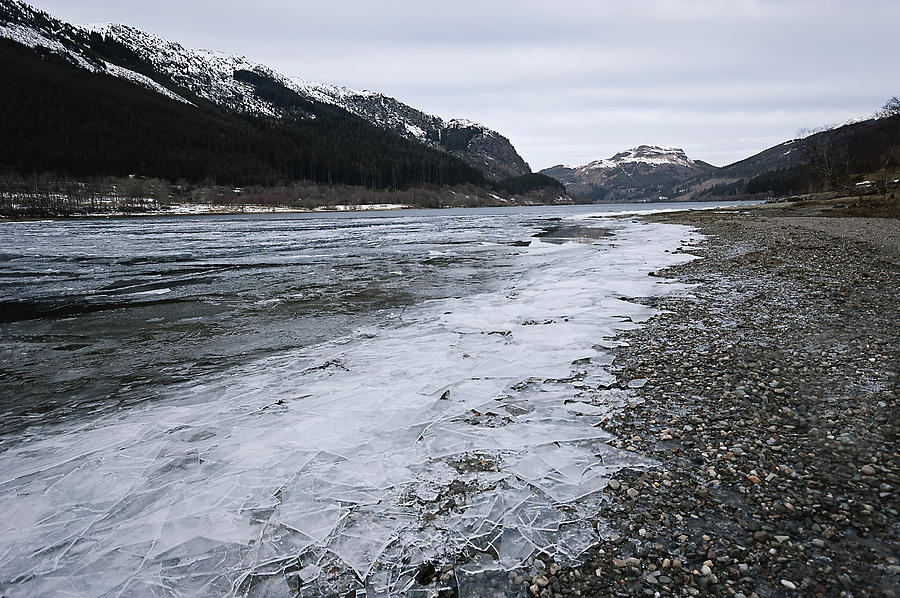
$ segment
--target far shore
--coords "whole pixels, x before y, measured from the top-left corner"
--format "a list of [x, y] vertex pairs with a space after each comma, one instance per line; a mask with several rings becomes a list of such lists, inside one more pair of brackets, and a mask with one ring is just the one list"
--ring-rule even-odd
[[[23, 216], [12, 217], [0, 215], [0, 222], [44, 221], [78, 219], [178, 217], [205, 216], [225, 216], [283, 214], [323, 214], [445, 209], [487, 209], [567, 205], [587, 207], [594, 206], [600, 209], [609, 205], [629, 205], [635, 208], [620, 215], [633, 215], [656, 211], [658, 205], [683, 204], [685, 210], [690, 210], [692, 205], [731, 202], [746, 205], [758, 203], [762, 201], [749, 199], [745, 201], [737, 200], [716, 200], [692, 202], [624, 202], [620, 204], [599, 203], [591, 204], [520, 202], [512, 202], [495, 205], [471, 206], [457, 206], [451, 205], [436, 207], [388, 203], [366, 204], [338, 204], [307, 208], [253, 204], [242, 205], [238, 204], [223, 205], [215, 204], [174, 204], [165, 209], [159, 209], [140, 211], [121, 211], [78, 213], [61, 215]], [[669, 207], [665, 211], [674, 212], [682, 209]]]
[[0, 221], [30, 221], [76, 219], [105, 218], [124, 218], [194, 216], [219, 216], [261, 214], [322, 213], [388, 211], [416, 209], [415, 206], [400, 204], [343, 204], [310, 208], [296, 208], [281, 206], [247, 205], [186, 204], [176, 204], [167, 209], [140, 211], [123, 211], [80, 213], [64, 215], [11, 218], [0, 216]]

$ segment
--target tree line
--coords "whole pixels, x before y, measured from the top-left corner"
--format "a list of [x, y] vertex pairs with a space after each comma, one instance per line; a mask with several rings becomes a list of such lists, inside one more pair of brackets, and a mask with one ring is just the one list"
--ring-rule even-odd
[[229, 112], [207, 104], [190, 105], [179, 103], [121, 79], [79, 69], [57, 55], [32, 49], [9, 40], [0, 40], [0, 64], [4, 64], [4, 83], [0, 88], [0, 101], [5, 121], [0, 130], [0, 171], [25, 177], [48, 172], [62, 179], [83, 179], [91, 177], [140, 175], [170, 181], [227, 185], [275, 185], [289, 181], [306, 180], [327, 185], [353, 185], [371, 189], [397, 189], [420, 185], [484, 184], [484, 175], [461, 160], [446, 153], [393, 135], [341, 110], [308, 104], [297, 118], [262, 118]]

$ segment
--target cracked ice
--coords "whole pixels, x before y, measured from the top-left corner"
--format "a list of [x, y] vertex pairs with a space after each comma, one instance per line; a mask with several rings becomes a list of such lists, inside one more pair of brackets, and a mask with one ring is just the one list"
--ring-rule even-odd
[[616, 222], [614, 236], [585, 243], [552, 244], [535, 241], [518, 257], [522, 267], [496, 291], [422, 303], [344, 338], [251, 362], [219, 376], [172, 388], [170, 398], [105, 415], [92, 421], [62, 422], [27, 442], [6, 444], [0, 471], [0, 588], [5, 595], [152, 596], [219, 596], [243, 593], [254, 581], [272, 579], [290, 568], [311, 596], [329, 590], [326, 570], [343, 567], [367, 586], [369, 595], [400, 594], [414, 583], [409, 573], [420, 562], [472, 557], [460, 575], [492, 568], [512, 570], [537, 551], [573, 560], [596, 540], [597, 532], [586, 520], [597, 513], [607, 479], [621, 467], [642, 464], [606, 444], [611, 434], [596, 425], [627, 398], [626, 390], [613, 389], [606, 348], [615, 344], [615, 332], [649, 318], [653, 310], [622, 297], [646, 297], [685, 290], [646, 275], [650, 271], [691, 258], [666, 252], [694, 233], [680, 226]]

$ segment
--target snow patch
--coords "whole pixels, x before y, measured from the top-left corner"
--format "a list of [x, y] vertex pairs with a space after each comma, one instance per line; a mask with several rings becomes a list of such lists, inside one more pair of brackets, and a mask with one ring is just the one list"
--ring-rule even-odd
[[0, 25], [0, 36], [17, 42], [32, 48], [41, 47], [65, 57], [78, 66], [95, 73], [98, 69], [97, 65], [88, 61], [80, 54], [69, 49], [57, 40], [50, 39], [34, 29], [16, 24]]
[[119, 78], [125, 79], [157, 92], [171, 99], [190, 105], [194, 105], [193, 103], [166, 88], [150, 78], [144, 75], [105, 61], [104, 62], [105, 69], [108, 73]]
[[682, 149], [668, 146], [642, 145], [618, 153], [607, 159], [597, 160], [574, 169], [582, 171], [614, 169], [627, 165], [644, 164], [655, 166], [668, 165], [691, 167], [695, 166], [695, 161], [687, 157]]

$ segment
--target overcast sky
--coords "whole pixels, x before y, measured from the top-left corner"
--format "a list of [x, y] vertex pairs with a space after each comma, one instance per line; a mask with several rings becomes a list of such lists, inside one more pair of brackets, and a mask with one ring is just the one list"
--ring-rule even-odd
[[333, 0], [329, 2], [282, 0], [31, 0], [33, 5], [73, 23], [121, 22], [136, 26], [188, 46], [239, 53], [289, 76], [384, 92], [428, 113], [476, 120], [506, 135], [534, 170], [560, 163], [582, 164], [642, 143], [678, 146], [691, 156], [720, 166], [794, 137], [799, 129], [837, 122], [876, 111], [892, 95], [900, 95], [900, 0], [555, 0], [463, 0], [432, 2], [425, 0]]

